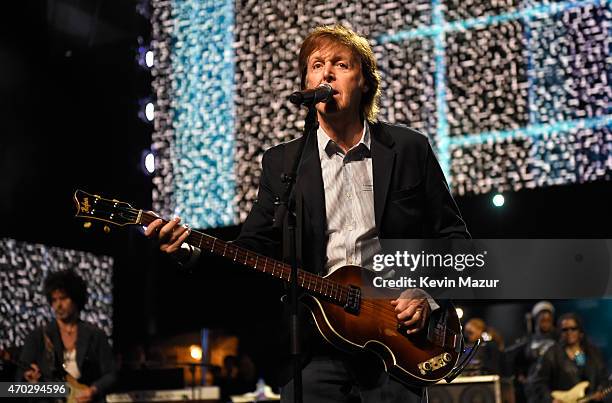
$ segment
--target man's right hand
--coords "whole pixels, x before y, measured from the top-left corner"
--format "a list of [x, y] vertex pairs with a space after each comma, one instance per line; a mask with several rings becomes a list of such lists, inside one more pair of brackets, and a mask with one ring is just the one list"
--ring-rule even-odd
[[24, 373], [24, 377], [28, 382], [33, 383], [37, 383], [41, 376], [41, 373], [39, 368], [36, 364], [32, 363], [30, 366], [31, 369], [25, 371]]
[[145, 230], [145, 236], [152, 239], [158, 239], [160, 242], [160, 250], [165, 253], [172, 254], [180, 250], [182, 244], [188, 236], [191, 230], [187, 225], [179, 225], [181, 220], [180, 217], [176, 217], [164, 225], [162, 220], [158, 219], [150, 223]]

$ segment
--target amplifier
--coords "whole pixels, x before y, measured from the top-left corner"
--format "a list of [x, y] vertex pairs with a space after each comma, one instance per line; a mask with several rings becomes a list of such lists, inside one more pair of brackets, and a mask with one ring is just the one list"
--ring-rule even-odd
[[458, 377], [449, 384], [444, 380], [432, 386], [428, 387], [429, 403], [515, 403], [515, 398], [513, 385], [511, 379], [501, 378], [497, 375], [485, 375], [481, 376], [470, 376]]

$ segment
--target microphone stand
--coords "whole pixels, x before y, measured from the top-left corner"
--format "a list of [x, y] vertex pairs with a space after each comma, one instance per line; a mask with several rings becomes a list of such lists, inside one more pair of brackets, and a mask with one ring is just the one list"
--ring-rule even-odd
[[[277, 229], [280, 225], [287, 229], [289, 252], [291, 263], [290, 285], [289, 289], [290, 297], [290, 315], [289, 328], [293, 369], [293, 387], [295, 403], [302, 403], [303, 399], [302, 391], [301, 350], [299, 334], [298, 301], [299, 290], [298, 279], [297, 233], [301, 241], [302, 221], [301, 213], [302, 207], [302, 195], [296, 199], [295, 186], [297, 179], [297, 173], [302, 162], [304, 148], [309, 141], [310, 136], [316, 134], [318, 127], [317, 114], [314, 103], [309, 106], [304, 128], [304, 140], [300, 144], [294, 159], [291, 163], [291, 171], [282, 173], [281, 179], [286, 186], [282, 197], [275, 200], [276, 209], [274, 225]], [[296, 204], [298, 215], [296, 217]]]

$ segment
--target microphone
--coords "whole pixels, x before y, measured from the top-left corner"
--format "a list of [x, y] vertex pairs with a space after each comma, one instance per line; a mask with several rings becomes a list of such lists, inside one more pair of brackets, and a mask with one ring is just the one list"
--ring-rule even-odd
[[313, 89], [309, 89], [295, 92], [289, 96], [289, 101], [296, 105], [314, 105], [320, 102], [328, 102], [331, 98], [333, 94], [332, 86], [326, 83], [323, 83], [317, 87]]

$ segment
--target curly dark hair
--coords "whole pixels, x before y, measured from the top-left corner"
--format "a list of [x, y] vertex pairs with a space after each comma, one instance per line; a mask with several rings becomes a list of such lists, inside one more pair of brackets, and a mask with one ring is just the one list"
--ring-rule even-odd
[[88, 298], [87, 287], [85, 281], [71, 269], [51, 273], [44, 281], [43, 289], [49, 303], [51, 303], [53, 292], [59, 290], [64, 291], [69, 296], [76, 306], [79, 311], [83, 310]]

